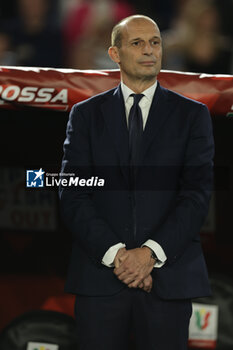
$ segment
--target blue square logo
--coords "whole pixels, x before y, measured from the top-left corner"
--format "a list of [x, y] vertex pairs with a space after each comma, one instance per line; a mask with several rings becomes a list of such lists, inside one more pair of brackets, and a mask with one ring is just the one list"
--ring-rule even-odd
[[26, 187], [35, 188], [44, 187], [44, 172], [41, 167], [40, 170], [27, 170], [26, 173]]

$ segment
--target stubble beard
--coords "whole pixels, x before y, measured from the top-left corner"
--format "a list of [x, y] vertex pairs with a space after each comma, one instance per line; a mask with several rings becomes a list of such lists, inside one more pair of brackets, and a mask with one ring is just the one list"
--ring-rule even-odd
[[142, 83], [146, 83], [147, 84], [155, 81], [160, 71], [161, 67], [161, 65], [155, 67], [155, 69], [151, 72], [144, 73], [139, 71], [129, 72], [129, 70], [125, 69], [126, 68], [119, 65], [122, 72], [127, 78], [127, 80], [131, 81], [134, 84]]
[[[136, 72], [135, 76], [135, 80], [139, 80], [143, 82], [150, 82], [156, 79], [156, 78], [160, 71], [161, 67], [161, 63], [159, 64], [158, 60], [152, 72], [147, 72], [143, 73], [143, 70], [141, 73], [140, 71]], [[145, 68], [144, 71], [146, 71], [146, 67], [143, 68]]]
[[139, 73], [134, 77], [135, 79], [135, 81], [147, 82], [151, 82], [151, 81], [155, 80], [160, 70], [161, 69], [156, 69], [154, 72], [145, 74], [141, 73]]

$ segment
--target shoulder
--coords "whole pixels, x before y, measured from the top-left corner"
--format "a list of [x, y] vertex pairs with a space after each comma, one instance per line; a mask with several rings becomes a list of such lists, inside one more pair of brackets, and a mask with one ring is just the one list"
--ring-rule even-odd
[[199, 129], [200, 134], [208, 134], [212, 139], [212, 119], [209, 111], [207, 106], [200, 102], [184, 96], [178, 93], [160, 86], [162, 95], [163, 93], [166, 97], [166, 105], [170, 105], [170, 111], [172, 111], [173, 115], [176, 120], [177, 125], [188, 126], [195, 132]]
[[198, 101], [187, 97], [174, 91], [168, 89], [160, 85], [159, 88], [160, 88], [163, 95], [172, 103], [176, 104], [178, 108], [179, 107], [185, 109], [183, 110], [188, 110], [197, 111], [201, 109], [208, 109], [206, 105]]
[[109, 98], [113, 96], [118, 88], [119, 87], [115, 87], [115, 88], [108, 90], [93, 96], [87, 99], [77, 103], [73, 105], [72, 109], [74, 110], [78, 110], [82, 112], [84, 112], [89, 111], [94, 109], [105, 101]]

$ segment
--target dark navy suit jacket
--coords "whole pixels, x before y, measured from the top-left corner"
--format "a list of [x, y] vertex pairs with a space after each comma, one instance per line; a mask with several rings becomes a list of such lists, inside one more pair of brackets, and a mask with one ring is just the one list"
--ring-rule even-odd
[[102, 257], [110, 247], [120, 242], [125, 243], [128, 249], [138, 247], [148, 239], [153, 239], [161, 245], [167, 257], [166, 265], [152, 270], [153, 284], [153, 292], [166, 299], [199, 297], [210, 295], [207, 272], [200, 242], [199, 232], [207, 214], [212, 182], [212, 171], [214, 148], [211, 119], [207, 107], [201, 103], [191, 100], [164, 88], [158, 84], [150, 110], [144, 132], [141, 157], [134, 190], [131, 186], [128, 163], [129, 158], [128, 135], [123, 98], [120, 86], [84, 101], [73, 106], [67, 126], [67, 135], [64, 145], [64, 155], [61, 172], [75, 173], [80, 177], [89, 177], [93, 174], [105, 179], [105, 186], [101, 188], [85, 187], [60, 188], [61, 211], [65, 222], [73, 237], [73, 247], [65, 290], [71, 293], [87, 295], [112, 295], [127, 287], [113, 274], [113, 269], [105, 266], [101, 263]]

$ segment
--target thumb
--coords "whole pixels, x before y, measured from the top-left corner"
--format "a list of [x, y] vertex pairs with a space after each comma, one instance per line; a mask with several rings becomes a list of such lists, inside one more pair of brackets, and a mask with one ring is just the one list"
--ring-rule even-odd
[[115, 258], [114, 264], [116, 269], [117, 268], [120, 266], [119, 258]]
[[125, 259], [126, 261], [126, 259], [128, 256], [128, 254], [124, 254], [120, 256], [119, 255], [119, 259], [118, 257], [120, 263], [122, 263]]
[[120, 256], [116, 256], [115, 260], [114, 261], [115, 268], [121, 267], [120, 266], [124, 261], [127, 257], [126, 253], [125, 255]]

